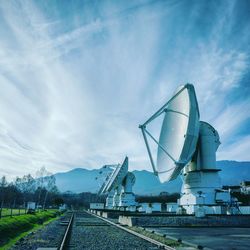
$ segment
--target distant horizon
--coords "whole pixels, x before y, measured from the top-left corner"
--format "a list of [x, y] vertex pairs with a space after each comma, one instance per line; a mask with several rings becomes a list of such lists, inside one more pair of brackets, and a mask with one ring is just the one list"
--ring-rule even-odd
[[[85, 167], [79, 167], [77, 166], [71, 169], [66, 170], [61, 172], [60, 171], [58, 172], [51, 173], [52, 175], [61, 174], [67, 173], [72, 171], [75, 170], [80, 169], [92, 171], [98, 170], [102, 168], [107, 165], [113, 165], [114, 163], [112, 164], [105, 164], [102, 166], [98, 168], [98, 167], [91, 168]], [[233, 162], [246, 163], [250, 163], [250, 161], [244, 161], [228, 160], [218, 160], [215, 162]], [[151, 169], [132, 169], [134, 170], [129, 169], [129, 171], [147, 171], [153, 173], [153, 170]], [[12, 177], [11, 180], [9, 180], [8, 176], [6, 176], [7, 180], [8, 181], [13, 181], [17, 176], [16, 177]], [[36, 178], [37, 177], [31, 174], [32, 175], [32, 177]], [[24, 175], [30, 174], [31, 173], [25, 173]], [[19, 176], [17, 177], [21, 177], [23, 176]], [[2, 177], [1, 175], [0, 178]], [[38, 168], [37, 170], [39, 170]]]
[[[75, 192], [96, 190], [100, 188], [104, 181], [106, 176], [109, 171], [105, 173], [103, 172], [100, 173], [100, 168], [96, 169], [76, 168], [69, 171], [62, 173], [56, 173], [55, 176], [58, 187], [60, 191], [70, 190]], [[136, 178], [134, 189], [136, 193], [140, 191], [144, 193], [157, 193], [160, 191], [176, 192], [180, 192], [182, 181], [182, 177], [178, 177], [174, 180], [161, 183], [159, 179], [155, 176], [153, 172], [148, 170], [131, 170], [134, 174]], [[226, 160], [222, 161], [219, 161], [217, 165], [222, 171], [218, 172], [220, 177], [223, 185], [239, 185], [243, 181], [250, 180], [250, 162], [227, 161]]]

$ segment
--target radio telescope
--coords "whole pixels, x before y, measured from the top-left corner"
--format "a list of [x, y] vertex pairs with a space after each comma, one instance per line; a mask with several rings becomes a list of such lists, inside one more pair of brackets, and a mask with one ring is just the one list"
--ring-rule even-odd
[[[175, 179], [182, 172], [184, 177], [179, 205], [186, 210], [187, 213], [194, 213], [196, 209], [202, 207], [209, 212], [212, 206], [219, 206], [227, 204], [230, 200], [230, 194], [221, 189], [221, 181], [218, 173], [219, 169], [216, 168], [216, 151], [220, 144], [219, 135], [217, 131], [208, 123], [200, 120], [199, 110], [194, 87], [192, 84], [187, 84], [178, 88], [176, 92], [169, 101], [154, 114], [143, 124], [139, 126], [141, 129], [146, 146], [154, 173], [158, 176], [161, 182], [167, 182]], [[161, 115], [164, 115], [162, 126], [159, 138], [157, 141], [147, 129], [147, 125]], [[152, 139], [158, 146], [156, 163], [155, 164], [148, 141], [148, 137]]]
[[[116, 170], [120, 165], [118, 164], [116, 165], [109, 165], [112, 166], [113, 170], [107, 177], [103, 183], [98, 193], [100, 195], [107, 193], [107, 188], [110, 182], [112, 177], [116, 171]], [[108, 195], [106, 199], [106, 202], [105, 207], [108, 209], [112, 209], [113, 207], [113, 199], [115, 191], [116, 190], [110, 190], [108, 193]]]
[[128, 158], [126, 157], [124, 161], [121, 165], [119, 164], [117, 168], [115, 170], [113, 175], [111, 176], [110, 181], [107, 186], [107, 187], [106, 191], [109, 192], [114, 190], [113, 203], [113, 207], [115, 208], [119, 206], [120, 197], [122, 189], [122, 182], [126, 175], [127, 175], [128, 169]]
[[129, 172], [128, 171], [128, 157], [126, 157], [122, 164], [118, 164], [114, 170], [111, 174], [103, 184], [99, 192], [99, 194], [109, 193], [108, 194], [108, 196], [106, 200], [106, 208], [109, 209], [118, 209], [121, 207], [128, 207], [135, 206], [135, 197], [133, 193], [132, 192], [132, 186], [134, 185], [135, 181], [135, 177], [133, 173]]

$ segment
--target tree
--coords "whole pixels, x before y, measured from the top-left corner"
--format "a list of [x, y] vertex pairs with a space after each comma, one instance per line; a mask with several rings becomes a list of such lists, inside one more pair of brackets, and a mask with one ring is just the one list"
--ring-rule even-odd
[[1, 200], [0, 207], [0, 217], [1, 219], [2, 209], [4, 204], [5, 196], [5, 191], [8, 184], [5, 176], [2, 176], [0, 182], [0, 196]]
[[64, 200], [61, 198], [59, 197], [54, 199], [54, 203], [56, 206], [60, 206], [60, 205], [64, 204]]
[[32, 194], [34, 194], [35, 190], [35, 181], [33, 177], [29, 174], [27, 175], [22, 176], [24, 177], [16, 177], [15, 183], [14, 184], [17, 188], [18, 190], [22, 192], [23, 196], [23, 202], [25, 203], [28, 199], [32, 199]]
[[61, 196], [56, 186], [55, 181], [55, 177], [50, 173], [44, 167], [39, 170], [39, 178], [35, 179], [29, 174], [25, 175], [22, 177], [16, 177], [15, 182], [8, 183], [5, 176], [0, 177], [0, 212], [5, 204], [7, 206], [10, 208], [14, 208], [17, 205], [25, 204], [28, 201], [37, 201], [37, 196], [41, 206], [42, 205], [44, 209], [47, 203], [51, 204], [50, 205], [54, 204], [54, 200]]
[[51, 193], [55, 192], [58, 192], [55, 182], [56, 182], [54, 175], [46, 170], [46, 169], [44, 166], [36, 173], [37, 177], [37, 185], [40, 191], [39, 190], [38, 199], [38, 205], [40, 204], [41, 200], [42, 190], [46, 190], [43, 201], [43, 209], [45, 208], [47, 199], [50, 191]]
[[12, 183], [8, 183], [5, 177], [6, 176], [3, 176], [0, 181], [0, 186], [1, 206], [1, 212], [4, 204], [4, 203], [9, 207], [11, 208], [11, 216], [12, 214], [12, 210], [16, 205], [16, 201], [17, 199], [20, 195], [20, 193], [16, 186]]
[[0, 188], [2, 188], [7, 187], [8, 183], [5, 176], [2, 176], [1, 179], [0, 184]]

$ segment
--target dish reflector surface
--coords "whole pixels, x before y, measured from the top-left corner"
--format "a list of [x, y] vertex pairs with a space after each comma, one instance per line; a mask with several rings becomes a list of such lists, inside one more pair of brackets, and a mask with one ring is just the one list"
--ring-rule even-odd
[[113, 173], [107, 186], [105, 189], [107, 191], [109, 191], [115, 188], [121, 184], [126, 175], [128, 171], [128, 158], [127, 156], [122, 164], [123, 165], [118, 165], [118, 166]]
[[199, 133], [199, 111], [194, 88], [192, 84], [187, 84], [183, 87], [182, 85], [177, 91], [177, 92], [182, 88], [183, 90], [174, 98], [170, 101], [165, 110], [165, 116], [162, 125], [159, 141], [159, 145], [157, 155], [157, 160], [156, 169], [158, 173], [158, 176], [161, 182], [170, 181], [177, 177], [182, 169], [191, 159], [195, 151]]
[[119, 165], [117, 164], [115, 165], [105, 165], [105, 166], [110, 168], [114, 168], [112, 172], [113, 173], [111, 173], [107, 176], [100, 189], [98, 193], [100, 196], [100, 194], [104, 194], [106, 191], [107, 185], [109, 184], [110, 180], [116, 169]]

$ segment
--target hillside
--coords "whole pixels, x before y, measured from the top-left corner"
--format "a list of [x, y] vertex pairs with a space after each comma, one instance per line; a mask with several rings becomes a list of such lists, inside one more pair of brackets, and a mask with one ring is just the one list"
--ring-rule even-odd
[[[96, 192], [98, 191], [103, 180], [101, 178], [103, 171], [113, 171], [110, 169], [105, 169], [101, 168], [99, 169], [89, 170], [82, 168], [77, 168], [67, 172], [54, 174], [56, 178], [56, 183], [60, 191], [64, 192], [66, 191], [70, 191], [78, 193], [81, 192]], [[171, 193], [180, 191], [182, 182], [180, 177], [175, 180], [168, 183], [160, 183], [158, 179], [152, 172], [144, 170], [140, 171], [136, 170], [132, 172], [136, 175], [136, 183], [134, 187], [134, 192], [137, 194], [158, 194], [163, 191]], [[223, 170], [219, 173], [222, 179], [222, 185], [239, 185], [240, 182], [244, 180], [250, 180], [250, 162], [224, 161], [217, 161], [217, 167]]]

